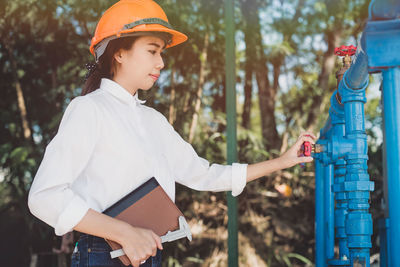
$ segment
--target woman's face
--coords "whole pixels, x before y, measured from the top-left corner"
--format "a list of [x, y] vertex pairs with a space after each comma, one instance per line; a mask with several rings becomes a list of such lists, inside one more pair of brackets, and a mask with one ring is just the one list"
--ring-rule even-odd
[[151, 36], [142, 36], [135, 41], [130, 50], [120, 50], [114, 55], [117, 65], [113, 79], [132, 94], [135, 94], [138, 89], [149, 90], [157, 80], [160, 74], [161, 69], [165, 66], [161, 54], [165, 44], [163, 40], [157, 37]]

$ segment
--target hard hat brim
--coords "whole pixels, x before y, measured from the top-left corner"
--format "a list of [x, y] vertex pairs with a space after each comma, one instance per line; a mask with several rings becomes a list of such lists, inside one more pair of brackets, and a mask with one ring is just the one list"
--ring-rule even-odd
[[[107, 44], [110, 40], [118, 38], [129, 36], [133, 36], [137, 33], [156, 32], [165, 32], [172, 35], [171, 43], [167, 44], [166, 48], [169, 48], [185, 42], [188, 38], [186, 35], [180, 32], [166, 27], [162, 25], [156, 24], [142, 24], [133, 28], [120, 31], [117, 35], [113, 34], [108, 36], [103, 36], [99, 38], [98, 37], [99, 41], [93, 40], [90, 47], [90, 51], [95, 57], [97, 61], [100, 56], [104, 53], [105, 47], [103, 49], [100, 53], [96, 53], [98, 46], [103, 40], [107, 40]], [[139, 34], [142, 35], [144, 34]]]

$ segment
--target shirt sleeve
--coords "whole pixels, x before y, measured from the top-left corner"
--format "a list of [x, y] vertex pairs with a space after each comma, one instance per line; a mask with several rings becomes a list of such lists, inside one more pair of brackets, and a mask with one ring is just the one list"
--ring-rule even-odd
[[87, 164], [91, 156], [95, 146], [98, 130], [97, 131], [98, 123], [95, 104], [87, 97], [77, 97], [71, 101], [64, 114], [57, 134], [48, 145], [43, 158], [33, 182], [29, 193], [28, 204], [31, 213], [54, 228], [57, 235], [62, 235], [72, 230], [75, 225], [83, 218], [89, 208], [85, 200], [78, 195], [71, 189], [71, 185], [79, 176]]
[[233, 196], [239, 195], [243, 190], [246, 184], [247, 168], [247, 164], [234, 163], [231, 165], [211, 164], [205, 159], [199, 157], [191, 145], [184, 140], [173, 128], [164, 117], [165, 132], [167, 133], [167, 151], [166, 153], [168, 162], [175, 176], [176, 182], [184, 185], [196, 190], [207, 191], [227, 191], [231, 190]]

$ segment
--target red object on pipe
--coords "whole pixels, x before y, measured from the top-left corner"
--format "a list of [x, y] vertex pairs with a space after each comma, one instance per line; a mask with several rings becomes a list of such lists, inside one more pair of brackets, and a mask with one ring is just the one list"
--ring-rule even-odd
[[343, 45], [339, 47], [335, 47], [334, 54], [340, 56], [344, 56], [348, 55], [349, 56], [353, 56], [355, 54], [357, 47], [353, 46], [354, 45], [346, 46]]
[[311, 156], [312, 148], [312, 146], [310, 142], [306, 141], [305, 141], [302, 146], [303, 154], [303, 155], [307, 157]]

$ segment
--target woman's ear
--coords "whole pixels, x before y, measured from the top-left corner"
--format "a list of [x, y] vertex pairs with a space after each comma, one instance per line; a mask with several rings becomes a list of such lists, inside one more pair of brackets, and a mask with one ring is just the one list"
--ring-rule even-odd
[[114, 58], [116, 62], [121, 63], [122, 63], [123, 51], [124, 50], [120, 49], [114, 54]]

